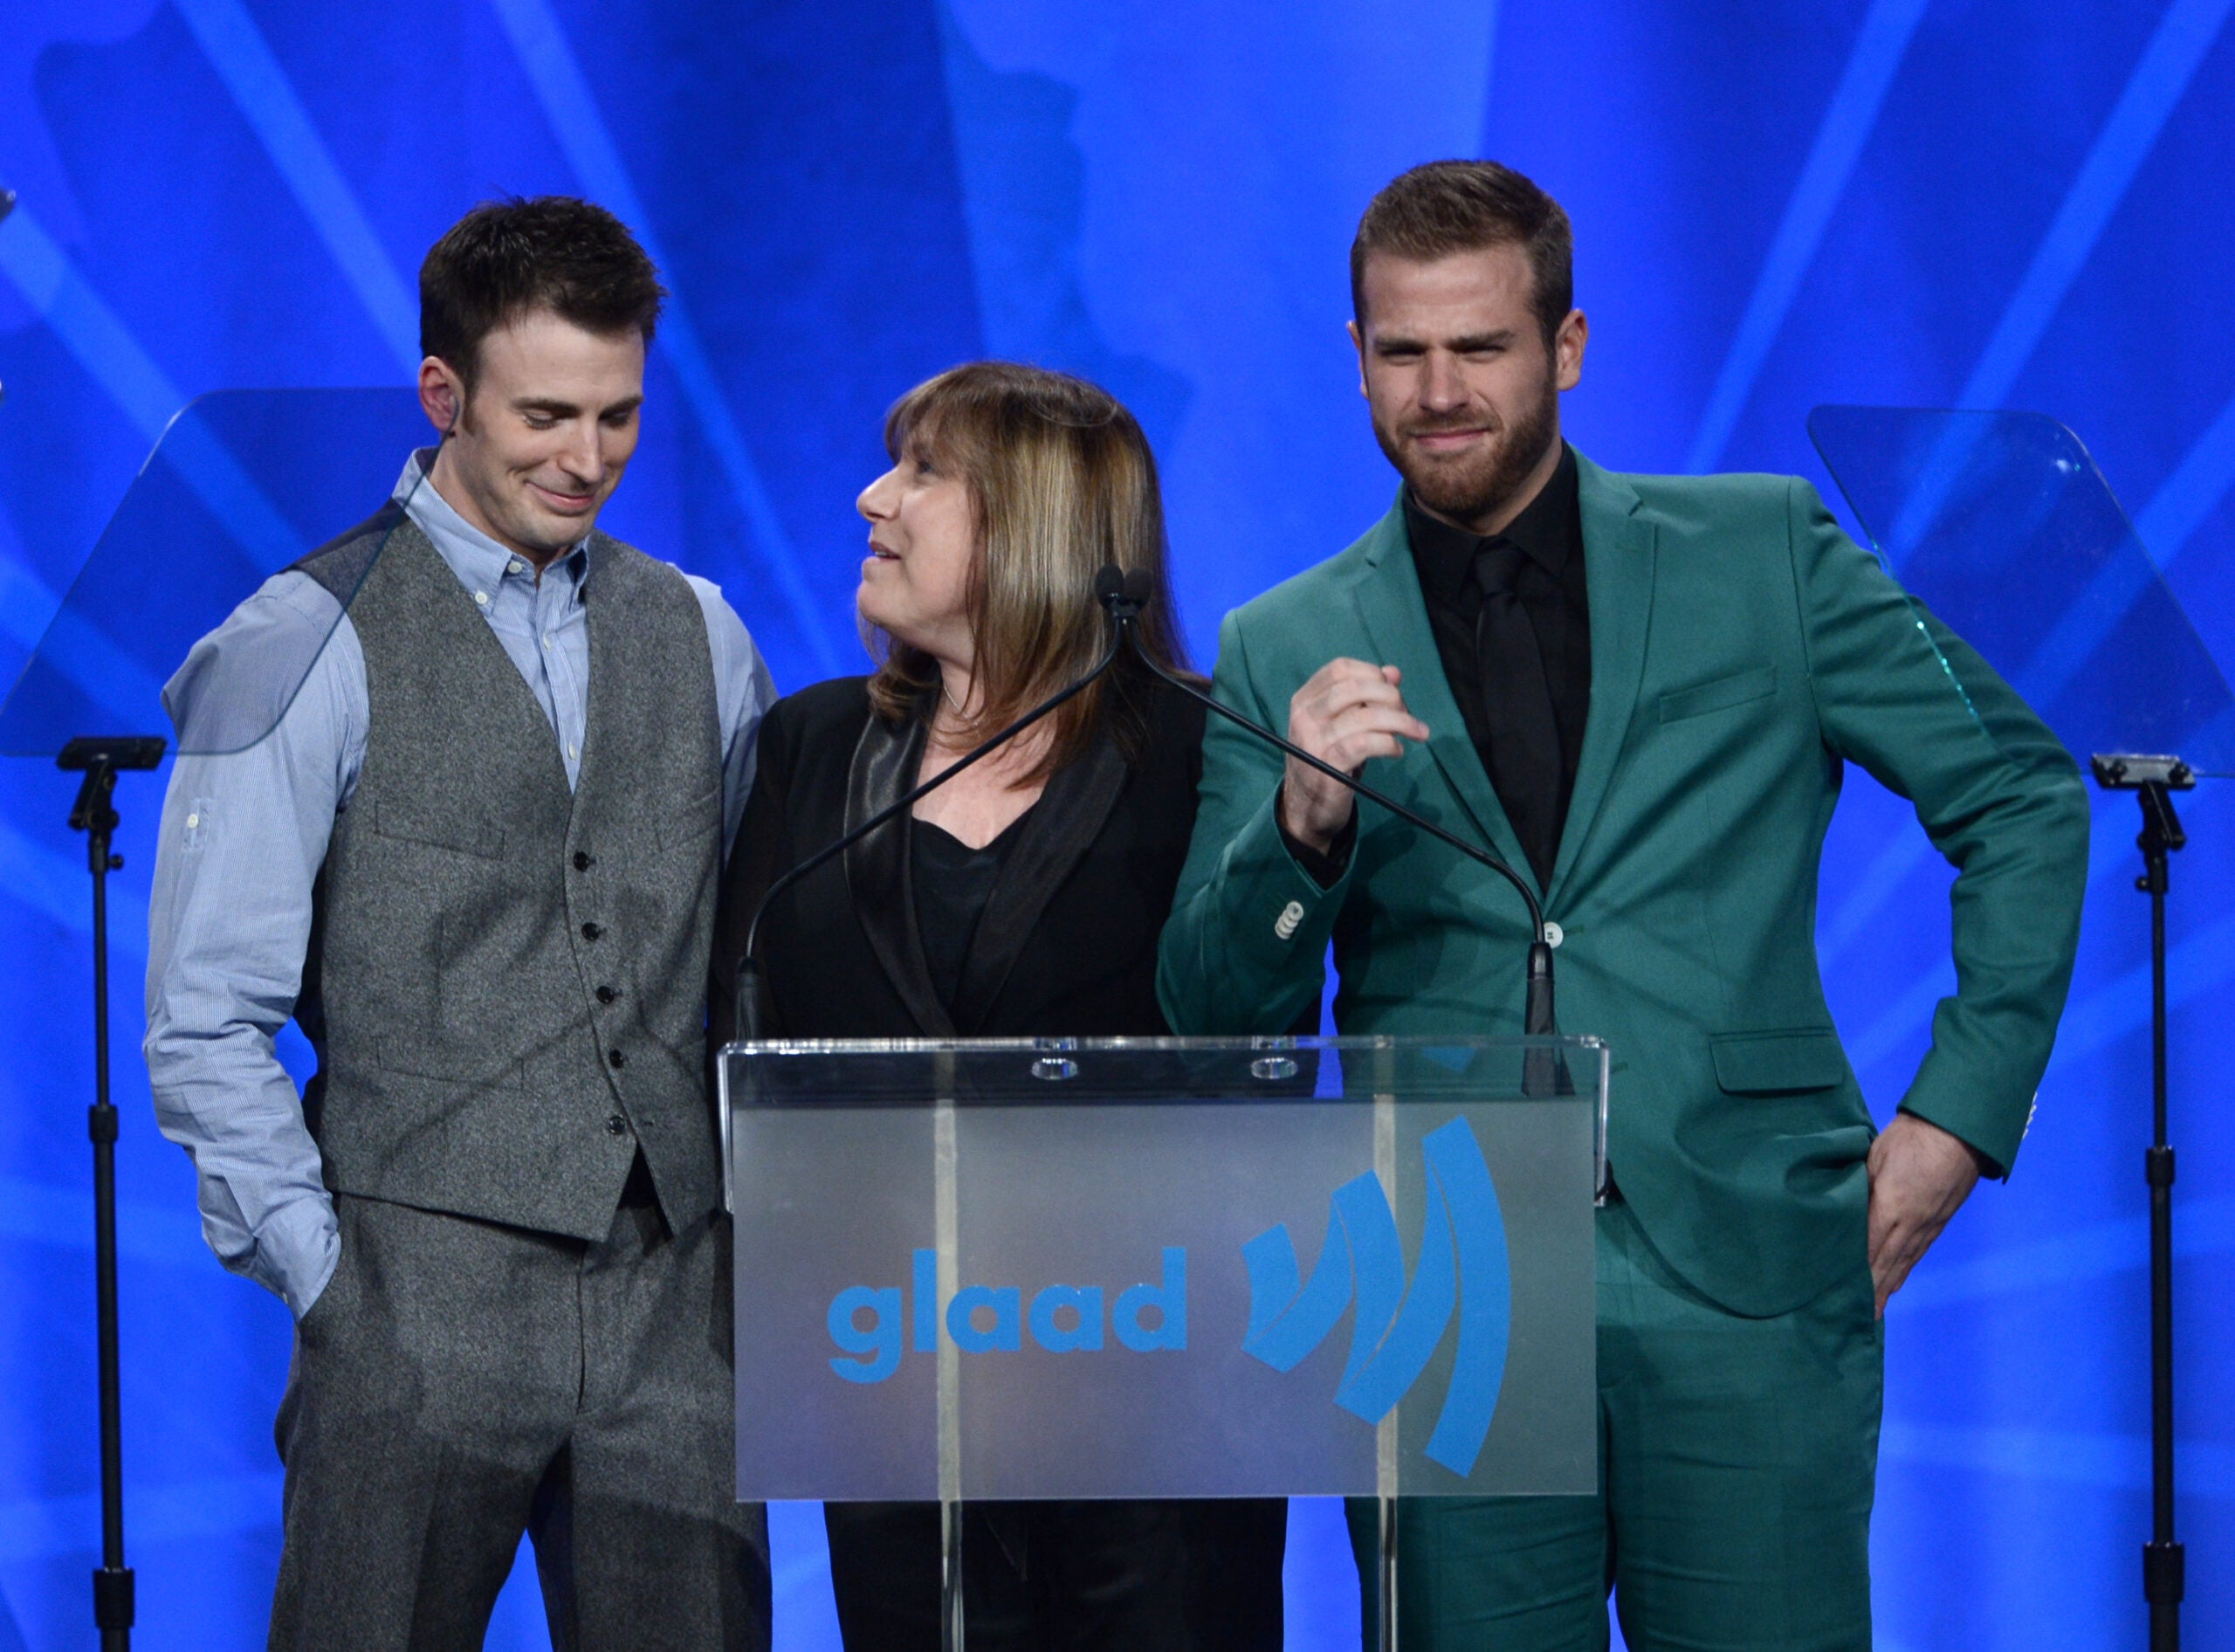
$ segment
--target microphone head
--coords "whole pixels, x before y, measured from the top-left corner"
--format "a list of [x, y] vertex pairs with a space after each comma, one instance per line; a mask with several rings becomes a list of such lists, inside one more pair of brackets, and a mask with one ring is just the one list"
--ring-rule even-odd
[[1095, 578], [1095, 595], [1099, 604], [1115, 620], [1123, 623], [1136, 618], [1145, 604], [1152, 584], [1145, 570], [1122, 571], [1115, 563], [1104, 564]]

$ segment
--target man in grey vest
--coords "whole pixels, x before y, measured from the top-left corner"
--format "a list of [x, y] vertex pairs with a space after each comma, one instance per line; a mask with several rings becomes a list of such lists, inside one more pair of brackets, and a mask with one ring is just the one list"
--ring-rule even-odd
[[[610, 213], [549, 196], [481, 206], [446, 233], [423, 265], [421, 402], [442, 440], [411, 457], [387, 507], [264, 586], [193, 651], [166, 693], [182, 739], [216, 706], [265, 696], [287, 709], [268, 737], [230, 756], [181, 756], [167, 798], [151, 910], [147, 1053], [160, 1125], [196, 1162], [205, 1235], [224, 1265], [273, 1289], [298, 1318], [278, 1437], [285, 1470], [283, 1552], [269, 1638], [273, 1648], [478, 1647], [524, 1532], [531, 1535], [556, 1647], [767, 1648], [770, 1591], [764, 1515], [734, 1502], [727, 1236], [704, 1065], [704, 990], [718, 865], [750, 783], [756, 729], [774, 692], [752, 640], [719, 591], [594, 529], [637, 441], [645, 349], [664, 296], [651, 262]], [[272, 1041], [292, 1015], [318, 1054], [317, 1073], [299, 1098]]]

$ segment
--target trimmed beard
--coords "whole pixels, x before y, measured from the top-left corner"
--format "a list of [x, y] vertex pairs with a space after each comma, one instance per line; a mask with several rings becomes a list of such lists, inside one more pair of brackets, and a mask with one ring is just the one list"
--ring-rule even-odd
[[[1379, 420], [1373, 422], [1377, 441], [1420, 505], [1434, 515], [1463, 525], [1482, 520], [1507, 506], [1557, 438], [1558, 389], [1548, 371], [1540, 397], [1524, 412], [1520, 420], [1500, 433], [1485, 461], [1462, 470], [1431, 465], [1418, 472], [1407, 468], [1403, 444], [1392, 437]], [[1414, 433], [1432, 433], [1437, 426], [1423, 425]]]

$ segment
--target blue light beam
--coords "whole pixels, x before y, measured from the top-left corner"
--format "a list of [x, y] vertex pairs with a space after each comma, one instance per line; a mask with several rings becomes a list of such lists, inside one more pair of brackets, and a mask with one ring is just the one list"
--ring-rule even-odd
[[[2184, 92], [2235, 0], [2172, 0], [2085, 159], [1956, 402], [1959, 408], [1997, 409], [2004, 403]], [[1886, 540], [1889, 555], [1921, 543], [1970, 456], [1972, 434], [1952, 427], [1936, 445]]]
[[2235, 0], [2176, 0], [2169, 6], [2080, 169], [1957, 401], [1960, 407], [1992, 408], [2001, 404], [2082, 267], [2218, 33]]
[[415, 373], [420, 362], [416, 299], [410, 295], [285, 72], [240, 0], [175, 0], [176, 9], [371, 319], [384, 345], [407, 374]]
[[286, 566], [306, 548], [299, 535], [235, 458], [185, 404], [186, 398], [30, 212], [21, 203], [0, 227], [0, 272], [12, 280], [55, 337], [120, 408], [142, 439], [168, 462], [258, 566], [274, 569]]
[[[557, 17], [546, 0], [490, 0], [560, 148], [586, 189], [628, 222], [656, 263], [674, 280], [674, 267], [658, 244], [650, 219]], [[835, 674], [843, 667], [837, 649], [689, 313], [678, 295], [670, 299], [657, 336], [759, 546], [763, 564], [774, 579], [801, 635], [823, 671]]]
[[2235, 483], [2235, 398], [2231, 398], [2160, 487], [2135, 521], [2135, 533], [2162, 570], [2169, 568]]
[[1926, 5], [1926, 0], [1874, 0], [1825, 114], [1720, 371], [1684, 465], [1691, 474], [1709, 472], [1720, 459], [1870, 133]]

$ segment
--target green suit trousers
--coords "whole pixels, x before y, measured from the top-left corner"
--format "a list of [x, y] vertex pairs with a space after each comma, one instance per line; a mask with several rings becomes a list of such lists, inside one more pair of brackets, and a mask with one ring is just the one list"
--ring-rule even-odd
[[[1607, 1648], [1609, 1588], [1632, 1652], [1843, 1652], [1871, 1644], [1867, 1544], [1882, 1394], [1883, 1339], [1865, 1256], [1821, 1294], [1791, 1311], [1760, 1318], [1734, 1315], [1686, 1284], [1655, 1252], [1627, 1207], [1616, 1201], [1597, 1215], [1597, 1293], [1601, 1484], [1595, 1497], [1413, 1498], [1400, 1503], [1398, 1524], [1399, 1632], [1402, 1652], [1589, 1652]], [[1376, 1504], [1358, 1499], [1349, 1509], [1369, 1649], [1377, 1618]]]

